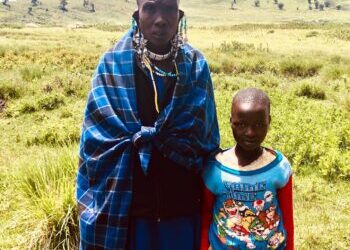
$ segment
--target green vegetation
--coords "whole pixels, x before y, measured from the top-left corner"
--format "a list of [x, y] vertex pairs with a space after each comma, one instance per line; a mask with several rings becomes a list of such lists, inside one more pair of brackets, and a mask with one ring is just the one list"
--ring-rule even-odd
[[[203, 16], [195, 16], [196, 25], [188, 31], [191, 44], [203, 51], [208, 60], [212, 73], [223, 148], [233, 144], [229, 123], [230, 101], [235, 91], [241, 88], [255, 86], [263, 89], [270, 95], [272, 102], [272, 125], [266, 141], [266, 146], [272, 146], [285, 154], [293, 165], [294, 181], [296, 249], [350, 249], [350, 166], [350, 46], [346, 35], [350, 33], [348, 25], [335, 23], [323, 24], [298, 22], [266, 24], [219, 25], [215, 17], [207, 17], [214, 27], [200, 27]], [[3, 132], [0, 142], [0, 249], [75, 249], [78, 241], [77, 212], [75, 201], [75, 177], [78, 161], [78, 144], [84, 109], [91, 78], [100, 55], [121, 37], [127, 26], [123, 25], [91, 24], [75, 29], [59, 27], [34, 28], [9, 25], [0, 29], [0, 99], [6, 102], [4, 108], [0, 113], [0, 126]], [[192, 14], [198, 14], [194, 2], [184, 4]], [[284, 0], [284, 11], [275, 10], [281, 15], [288, 11], [289, 2]], [[69, 2], [67, 16], [74, 12], [74, 2]], [[224, 6], [224, 1], [216, 1], [213, 11]], [[261, 2], [261, 7], [253, 11], [263, 11], [265, 2]], [[225, 17], [227, 9], [223, 15], [223, 22], [227, 24]], [[248, 2], [242, 2], [242, 6], [248, 6]]]

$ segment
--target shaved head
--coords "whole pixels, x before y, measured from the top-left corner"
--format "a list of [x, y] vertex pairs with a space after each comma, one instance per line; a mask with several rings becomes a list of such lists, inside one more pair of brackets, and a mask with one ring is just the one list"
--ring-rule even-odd
[[[137, 5], [138, 5], [143, 1], [147, 1], [145, 0], [137, 0]], [[154, 2], [161, 1], [163, 0], [153, 0]], [[173, 0], [176, 1], [178, 3], [181, 1], [179, 0]]]
[[259, 104], [266, 107], [269, 115], [270, 111], [270, 99], [266, 94], [266, 93], [259, 89], [255, 88], [248, 88], [238, 91], [236, 94], [233, 98], [232, 102], [232, 106], [234, 106], [234, 104], [243, 103], [252, 103]]

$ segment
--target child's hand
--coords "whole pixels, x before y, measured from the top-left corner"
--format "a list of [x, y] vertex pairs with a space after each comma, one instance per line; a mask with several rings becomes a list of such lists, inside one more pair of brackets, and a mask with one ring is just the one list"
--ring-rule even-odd
[[208, 249], [209, 250], [213, 250], [211, 246], [211, 244]]

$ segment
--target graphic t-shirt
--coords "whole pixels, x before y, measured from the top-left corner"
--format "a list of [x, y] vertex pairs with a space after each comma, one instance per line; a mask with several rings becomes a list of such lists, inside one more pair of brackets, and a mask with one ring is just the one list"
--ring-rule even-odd
[[284, 249], [287, 236], [286, 231], [283, 225], [282, 217], [277, 198], [277, 189], [284, 187], [287, 183], [292, 173], [290, 164], [286, 158], [279, 152], [275, 151], [276, 157], [272, 162], [256, 170], [244, 171], [237, 170], [223, 165], [213, 157], [208, 162], [203, 174], [204, 182], [206, 186], [216, 197], [213, 209], [213, 221], [211, 224], [209, 232], [209, 240], [213, 250], [240, 249]]

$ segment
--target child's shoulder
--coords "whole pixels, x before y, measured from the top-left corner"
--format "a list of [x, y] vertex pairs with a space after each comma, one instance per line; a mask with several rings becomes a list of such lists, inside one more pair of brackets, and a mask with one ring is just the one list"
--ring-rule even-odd
[[281, 151], [275, 149], [269, 148], [265, 148], [271, 152], [275, 152], [274, 153], [279, 160], [279, 164], [284, 167], [289, 168], [291, 168], [291, 165], [288, 159]]
[[276, 167], [277, 172], [275, 173], [275, 177], [280, 181], [277, 181], [277, 183], [279, 187], [283, 187], [288, 181], [290, 177], [292, 174], [292, 168], [290, 163], [286, 156], [280, 151], [278, 150], [269, 148], [268, 150], [273, 150], [271, 151], [275, 152], [277, 159], [278, 159]]

